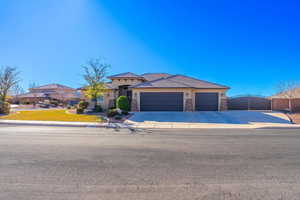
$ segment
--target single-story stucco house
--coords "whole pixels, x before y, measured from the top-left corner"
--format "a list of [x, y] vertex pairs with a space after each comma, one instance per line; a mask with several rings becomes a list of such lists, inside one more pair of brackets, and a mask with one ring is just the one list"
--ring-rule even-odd
[[173, 75], [165, 73], [147, 73], [139, 75], [129, 72], [110, 76], [107, 78], [111, 80], [111, 82], [105, 84], [107, 90], [104, 94], [102, 104], [103, 108], [106, 109], [113, 107], [118, 96], [127, 96], [131, 104], [131, 110], [134, 111], [218, 111], [227, 109], [227, 103], [226, 92], [228, 91], [229, 87], [222, 85], [205, 81], [182, 75]]
[[57, 100], [61, 102], [71, 104], [75, 104], [79, 102], [82, 98], [76, 89], [63, 85], [54, 83], [55, 84], [49, 84], [36, 87], [32, 88], [30, 88], [28, 93], [21, 94], [14, 97], [14, 101], [16, 101], [22, 103], [36, 103], [40, 101], [51, 100]]

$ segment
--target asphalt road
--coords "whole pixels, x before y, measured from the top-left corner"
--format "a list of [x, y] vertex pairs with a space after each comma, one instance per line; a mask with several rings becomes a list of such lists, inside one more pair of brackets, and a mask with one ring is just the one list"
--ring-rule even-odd
[[20, 127], [12, 127], [0, 126], [0, 199], [7, 200], [97, 200], [104, 199], [141, 200], [146, 199], [173, 200], [177, 199], [242, 200], [268, 199], [277, 200], [286, 200], [300, 199], [300, 129], [233, 130], [138, 130], [137, 131], [91, 128]]

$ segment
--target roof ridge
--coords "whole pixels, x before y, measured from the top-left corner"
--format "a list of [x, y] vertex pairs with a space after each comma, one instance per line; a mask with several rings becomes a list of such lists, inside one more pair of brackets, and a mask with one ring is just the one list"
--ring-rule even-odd
[[38, 89], [43, 87], [48, 86], [54, 85], [60, 87], [74, 89], [70, 87], [62, 84], [56, 83], [48, 83], [50, 84], [41, 85], [36, 87], [30, 88], [28, 89]]
[[167, 74], [171, 75], [172, 74], [161, 72], [156, 72], [152, 73], [148, 72], [150, 73], [144, 73], [140, 75], [153, 74]]
[[213, 82], [207, 81], [200, 79], [199, 79], [192, 77], [180, 74], [176, 74], [175, 76], [181, 76], [192, 79], [197, 81], [201, 81], [206, 83], [213, 84], [217, 86], [220, 86], [226, 88], [230, 88], [230, 87], [223, 85]]
[[122, 72], [124, 73], [120, 73], [109, 76], [107, 78], [113, 77], [117, 77], [121, 75], [127, 74], [131, 74], [138, 77], [142, 77], [141, 76], [135, 73], [131, 72]]
[[[152, 83], [160, 80], [169, 78], [170, 76], [166, 77], [162, 77], [151, 81], [148, 81], [140, 83], [130, 86], [130, 87], [134, 87], [149, 83]], [[173, 76], [175, 75], [170, 75]]]

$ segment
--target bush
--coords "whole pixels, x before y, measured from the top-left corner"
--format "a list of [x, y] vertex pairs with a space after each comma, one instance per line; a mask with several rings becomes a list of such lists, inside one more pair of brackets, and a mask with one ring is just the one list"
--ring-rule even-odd
[[117, 115], [116, 117], [115, 115], [115, 120], [121, 120], [123, 118], [119, 115]]
[[95, 108], [94, 106], [93, 112], [103, 112], [103, 110], [101, 106], [99, 105], [95, 105]]
[[122, 114], [124, 115], [128, 115], [130, 113], [128, 111], [124, 111], [123, 109]]
[[80, 108], [77, 108], [76, 111], [77, 114], [83, 114], [84, 113], [84, 109]]
[[7, 102], [0, 102], [0, 114], [9, 114], [10, 112], [10, 104]]
[[55, 106], [58, 106], [59, 104], [59, 102], [55, 100], [51, 100], [50, 103], [51, 104]]
[[80, 109], [84, 109], [83, 110], [88, 108], [89, 104], [89, 102], [84, 101], [80, 101], [78, 104], [78, 108]]
[[120, 114], [118, 110], [116, 109], [109, 109], [107, 112], [107, 117], [113, 117]]
[[117, 106], [117, 108], [121, 109], [123, 111], [129, 111], [130, 109], [129, 101], [128, 100], [126, 96], [122, 96], [118, 97], [116, 104]]

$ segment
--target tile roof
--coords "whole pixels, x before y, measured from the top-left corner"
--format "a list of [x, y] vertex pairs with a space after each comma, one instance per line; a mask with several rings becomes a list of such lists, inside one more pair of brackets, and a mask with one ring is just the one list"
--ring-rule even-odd
[[174, 75], [166, 77], [165, 77], [151, 81], [146, 82], [138, 84], [130, 87], [132, 88], [188, 88], [207, 89], [229, 89], [229, 87], [222, 85], [201, 80], [182, 75]]
[[300, 87], [298, 88], [296, 88], [289, 91], [279, 93], [272, 96], [270, 97], [273, 98], [290, 98], [288, 97], [295, 98], [300, 98]]
[[78, 93], [74, 92], [63, 92], [65, 93], [57, 92], [51, 93], [35, 92], [28, 92], [30, 93], [26, 93], [15, 96], [18, 98], [44, 98], [49, 97], [54, 98], [58, 98], [58, 99], [63, 97], [65, 99], [75, 99], [80, 97], [80, 95]]
[[106, 77], [110, 79], [115, 78], [143, 78], [143, 77], [133, 73], [129, 72], [124, 72], [126, 73], [122, 73], [114, 75], [108, 77]]
[[56, 89], [60, 88], [67, 89], [72, 89], [74, 88], [70, 88], [70, 87], [59, 84], [49, 84], [41, 86], [40, 86], [33, 88], [30, 89]]
[[43, 98], [48, 97], [44, 94], [46, 93], [26, 93], [18, 95], [15, 97], [22, 98]]
[[166, 73], [145, 73], [140, 76], [144, 77], [147, 81], [151, 81], [165, 77], [171, 76], [170, 74]]

